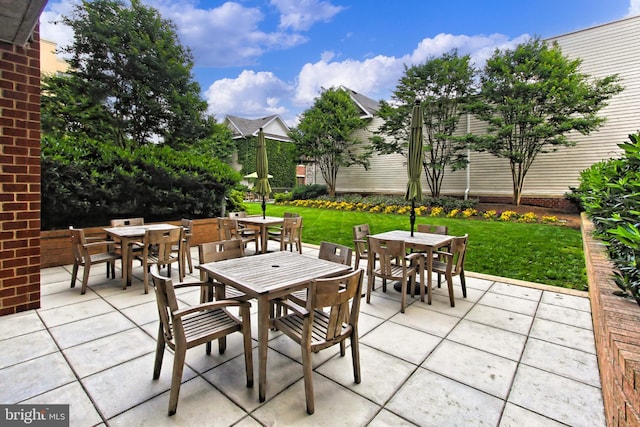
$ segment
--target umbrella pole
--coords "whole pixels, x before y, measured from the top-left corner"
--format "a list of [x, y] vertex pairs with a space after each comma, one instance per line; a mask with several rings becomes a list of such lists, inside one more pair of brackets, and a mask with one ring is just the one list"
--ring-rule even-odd
[[263, 194], [262, 199], [262, 205], [263, 219], [267, 218], [266, 217], [266, 206], [265, 197]]
[[414, 234], [414, 228], [416, 216], [415, 213], [415, 202], [413, 199], [411, 202], [410, 225], [411, 223], [411, 235], [413, 238]]

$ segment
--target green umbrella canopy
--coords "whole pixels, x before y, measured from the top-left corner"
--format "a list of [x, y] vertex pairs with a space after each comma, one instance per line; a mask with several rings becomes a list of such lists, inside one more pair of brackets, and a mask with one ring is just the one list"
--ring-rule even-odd
[[423, 112], [419, 102], [416, 100], [412, 113], [407, 162], [408, 183], [405, 195], [405, 199], [409, 201], [421, 201], [422, 192], [421, 185], [421, 176], [423, 156]]
[[262, 127], [260, 128], [258, 134], [258, 140], [256, 158], [256, 170], [257, 178], [254, 186], [254, 190], [257, 194], [265, 196], [269, 194], [271, 191], [269, 180], [268, 165], [268, 161], [266, 149], [266, 143]]

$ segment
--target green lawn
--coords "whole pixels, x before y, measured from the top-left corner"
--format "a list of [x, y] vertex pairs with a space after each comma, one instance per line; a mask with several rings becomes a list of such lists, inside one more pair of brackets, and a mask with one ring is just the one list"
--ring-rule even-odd
[[[456, 235], [470, 234], [464, 270], [516, 279], [575, 289], [586, 289], [587, 284], [583, 251], [580, 231], [568, 227], [555, 225], [492, 221], [476, 219], [460, 219], [417, 217], [416, 223], [426, 223], [449, 226], [449, 234]], [[377, 233], [397, 229], [410, 230], [409, 215], [393, 215], [293, 207], [267, 204], [267, 215], [280, 216], [286, 211], [298, 212], [303, 218], [303, 241], [307, 243], [318, 244], [323, 240], [343, 244], [352, 247], [352, 226], [368, 222], [373, 233]], [[261, 214], [261, 203], [248, 203], [248, 214]]]

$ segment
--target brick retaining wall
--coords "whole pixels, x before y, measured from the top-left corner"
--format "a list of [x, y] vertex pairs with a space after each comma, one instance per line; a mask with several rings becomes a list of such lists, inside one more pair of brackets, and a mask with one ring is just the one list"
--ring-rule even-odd
[[640, 333], [640, 306], [634, 301], [625, 300], [612, 294], [618, 289], [612, 278], [613, 265], [608, 259], [604, 245], [591, 237], [594, 226], [582, 213], [582, 227], [583, 241], [594, 327], [594, 332], [607, 422], [607, 426], [640, 426]]

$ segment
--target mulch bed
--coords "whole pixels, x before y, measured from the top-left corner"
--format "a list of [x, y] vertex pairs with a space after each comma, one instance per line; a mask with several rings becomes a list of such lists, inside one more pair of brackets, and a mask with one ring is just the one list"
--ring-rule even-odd
[[489, 210], [493, 210], [500, 212], [508, 210], [516, 212], [520, 215], [531, 212], [535, 214], [539, 218], [545, 215], [556, 216], [559, 221], [564, 221], [570, 228], [580, 229], [581, 221], [579, 213], [567, 212], [560, 210], [537, 206], [529, 205], [521, 205], [517, 206], [512, 204], [484, 203], [479, 203], [476, 207], [479, 213]]

